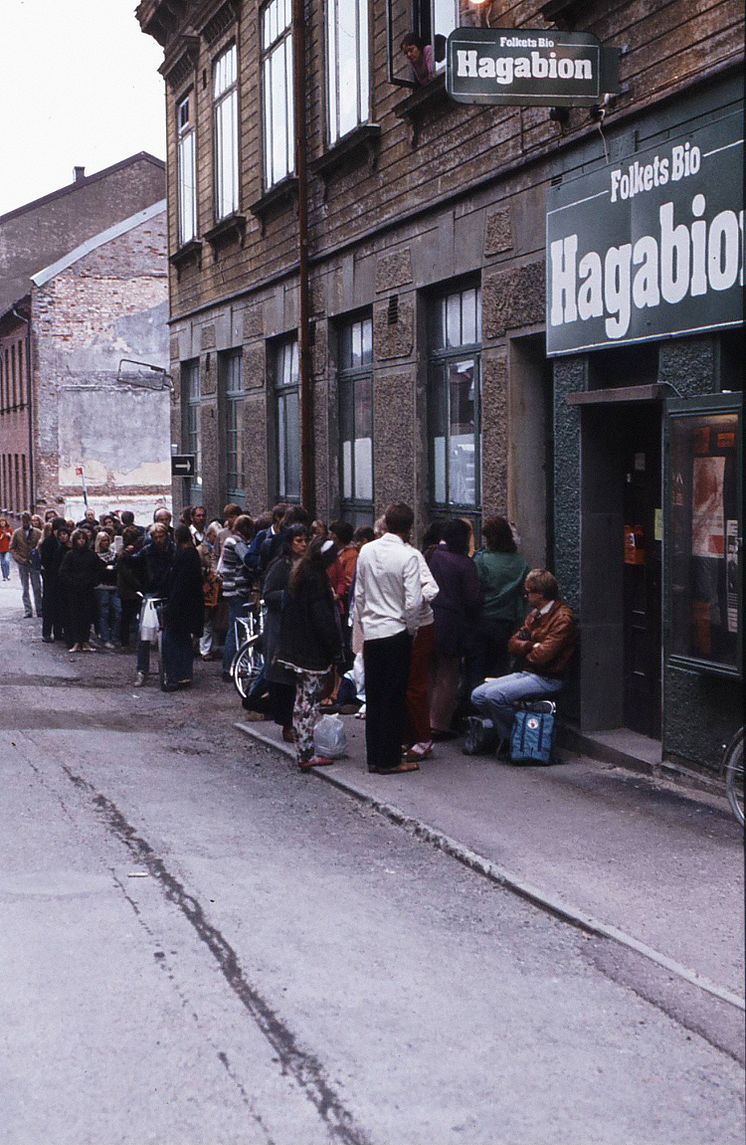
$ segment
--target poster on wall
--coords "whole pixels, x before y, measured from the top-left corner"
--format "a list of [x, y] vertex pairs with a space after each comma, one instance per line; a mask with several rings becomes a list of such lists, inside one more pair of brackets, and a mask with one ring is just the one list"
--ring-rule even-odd
[[725, 468], [725, 456], [695, 457], [693, 463], [692, 530], [692, 556], [722, 558], [724, 554], [724, 521], [723, 488]]
[[726, 524], [726, 565], [727, 587], [727, 624], [729, 633], [737, 633], [738, 629], [738, 520], [729, 519]]

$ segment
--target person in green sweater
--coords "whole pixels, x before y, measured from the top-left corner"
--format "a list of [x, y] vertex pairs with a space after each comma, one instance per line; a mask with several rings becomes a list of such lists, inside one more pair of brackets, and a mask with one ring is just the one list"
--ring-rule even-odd
[[517, 550], [511, 527], [505, 517], [493, 516], [484, 521], [482, 533], [485, 546], [475, 554], [474, 559], [483, 593], [483, 603], [479, 625], [479, 645], [474, 666], [474, 677], [479, 676], [479, 683], [487, 677], [500, 676], [509, 671], [508, 640], [523, 619], [525, 609], [524, 584], [529, 568], [524, 558]]

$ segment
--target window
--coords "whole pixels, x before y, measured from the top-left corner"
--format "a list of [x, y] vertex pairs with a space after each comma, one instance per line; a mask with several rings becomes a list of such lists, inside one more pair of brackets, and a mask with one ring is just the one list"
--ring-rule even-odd
[[196, 136], [193, 115], [194, 94], [190, 94], [177, 105], [177, 145], [178, 167], [178, 242], [181, 247], [196, 237]]
[[327, 0], [326, 18], [328, 141], [333, 144], [360, 124], [368, 121], [370, 108], [369, 86], [368, 4], [363, 0]]
[[291, 0], [271, 0], [262, 10], [262, 81], [265, 189], [269, 189], [294, 171], [293, 69], [291, 19]]
[[183, 362], [181, 371], [183, 414], [183, 436], [185, 453], [195, 456], [195, 476], [188, 481], [185, 495], [187, 503], [192, 503], [192, 494], [200, 494], [202, 487], [202, 469], [200, 407], [201, 399], [199, 361]]
[[220, 391], [222, 395], [224, 418], [225, 465], [227, 500], [231, 502], [242, 502], [244, 498], [244, 482], [241, 453], [241, 416], [244, 398], [242, 380], [242, 355], [240, 350], [220, 353], [218, 361]]
[[274, 354], [274, 384], [277, 484], [277, 499], [297, 504], [300, 499], [300, 424], [299, 365], [297, 340], [293, 338], [283, 341], [276, 346]]
[[724, 395], [700, 400], [697, 407], [694, 402], [669, 400], [667, 498], [669, 521], [667, 543], [671, 622], [669, 660], [719, 674], [740, 675], [741, 666], [742, 569], [741, 565], [742, 501], [741, 414], [737, 398]]
[[373, 432], [372, 319], [365, 318], [344, 324], [340, 331], [340, 345], [338, 383], [339, 392], [341, 513], [344, 518], [355, 525], [371, 524], [373, 519]]
[[215, 195], [215, 212], [217, 222], [237, 212], [239, 204], [238, 181], [238, 113], [237, 58], [236, 45], [233, 44], [215, 60], [213, 68]]
[[26, 391], [24, 365], [24, 345], [23, 341], [18, 341], [17, 348], [18, 357], [17, 361], [18, 377], [18, 399], [19, 405], [23, 408], [25, 404]]
[[429, 417], [430, 487], [431, 509], [437, 512], [461, 512], [477, 514], [480, 506], [479, 353], [481, 338], [480, 292], [478, 287], [447, 293], [435, 300], [430, 314]]
[[431, 53], [431, 65], [436, 73], [445, 70], [447, 39], [450, 33], [463, 23], [459, 11], [459, 0], [413, 0], [412, 5], [402, 4], [400, 0], [387, 0], [388, 14], [388, 32], [389, 78], [392, 83], [414, 87], [425, 81], [416, 77], [413, 68], [399, 46], [404, 35], [412, 33], [422, 38]]

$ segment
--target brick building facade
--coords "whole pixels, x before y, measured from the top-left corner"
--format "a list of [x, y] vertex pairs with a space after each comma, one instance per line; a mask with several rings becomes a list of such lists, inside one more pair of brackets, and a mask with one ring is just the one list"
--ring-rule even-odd
[[142, 154], [88, 178], [77, 168], [75, 181], [69, 186], [0, 218], [0, 258], [5, 272], [0, 293], [0, 507], [16, 518], [24, 508], [63, 507], [74, 517], [82, 507], [82, 467], [92, 508], [99, 510], [116, 506], [150, 510], [154, 499], [170, 494], [168, 395], [118, 381], [120, 359], [129, 358], [167, 367], [167, 245], [163, 162]]
[[[370, 520], [394, 497], [415, 505], [418, 530], [434, 515], [504, 513], [517, 522], [529, 563], [554, 566], [583, 621], [584, 637], [571, 713], [585, 733], [626, 726], [692, 763], [713, 765], [718, 738], [733, 725], [742, 654], [727, 632], [721, 660], [708, 658], [707, 641], [676, 654], [666, 634], [677, 588], [660, 562], [665, 528], [661, 437], [671, 396], [702, 397], [737, 387], [742, 343], [733, 323], [580, 349], [575, 353], [547, 353], [545, 232], [553, 189], [606, 168], [632, 162], [638, 152], [742, 112], [743, 27], [740, 5], [724, 0], [693, 8], [683, 0], [642, 5], [558, 0], [479, 5], [466, 0], [352, 0], [344, 6], [312, 0], [299, 5], [286, 0], [143, 0], [136, 11], [142, 28], [163, 46], [167, 91], [173, 440], [197, 459], [196, 481], [174, 486], [175, 502], [204, 501], [213, 513], [229, 498], [256, 512], [277, 499], [306, 500], [318, 516]], [[619, 52], [620, 90], [598, 104], [551, 115], [548, 106], [466, 106], [447, 97], [439, 56], [449, 31], [490, 22], [511, 29], [588, 32]], [[638, 485], [636, 464], [650, 479], [638, 534], [648, 542], [642, 614], [624, 553], [625, 485]], [[398, 44], [411, 29], [431, 42], [435, 67], [430, 81], [419, 85]], [[683, 727], [693, 710], [706, 729], [692, 748]], [[615, 445], [594, 456], [599, 440]]]

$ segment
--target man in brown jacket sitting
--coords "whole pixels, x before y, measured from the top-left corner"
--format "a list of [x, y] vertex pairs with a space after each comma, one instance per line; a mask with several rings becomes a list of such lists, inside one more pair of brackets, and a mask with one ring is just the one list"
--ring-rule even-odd
[[577, 630], [573, 613], [569, 607], [560, 601], [557, 580], [545, 569], [533, 569], [526, 578], [524, 586], [530, 610], [521, 627], [510, 639], [508, 649], [516, 662], [516, 670], [510, 674], [482, 683], [471, 693], [471, 701], [480, 717], [469, 717], [469, 726], [464, 751], [469, 754], [492, 750], [501, 741], [509, 740], [513, 719], [513, 703], [525, 699], [552, 699], [563, 687], [565, 670], [573, 654], [577, 640]]

